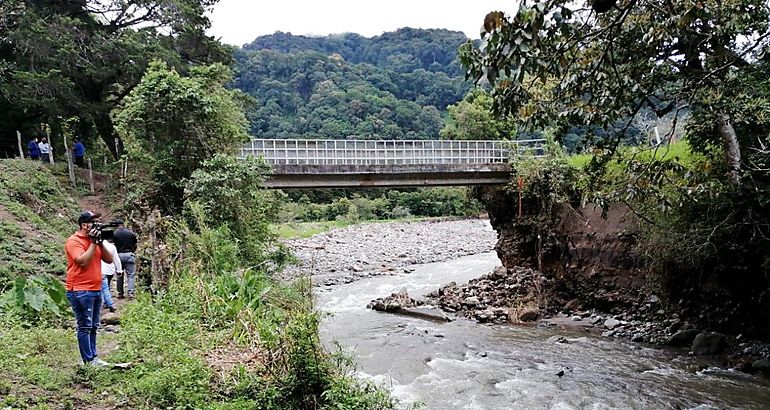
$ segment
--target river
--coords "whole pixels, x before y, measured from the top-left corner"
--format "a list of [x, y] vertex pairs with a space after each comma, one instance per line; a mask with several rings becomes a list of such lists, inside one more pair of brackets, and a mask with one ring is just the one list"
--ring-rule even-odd
[[385, 386], [404, 404], [420, 402], [428, 409], [720, 409], [770, 409], [770, 382], [766, 379], [714, 367], [706, 359], [689, 357], [682, 351], [666, 350], [597, 336], [578, 329], [536, 326], [483, 325], [462, 318], [446, 324], [367, 310], [366, 305], [372, 299], [385, 296], [404, 288], [413, 296], [420, 296], [451, 281], [461, 283], [490, 271], [500, 263], [493, 251], [439, 262], [412, 266], [413, 272], [389, 276], [367, 277], [345, 284], [317, 288], [317, 302], [320, 310], [332, 314], [321, 323], [321, 335], [327, 347], [338, 343], [357, 360], [357, 375]]

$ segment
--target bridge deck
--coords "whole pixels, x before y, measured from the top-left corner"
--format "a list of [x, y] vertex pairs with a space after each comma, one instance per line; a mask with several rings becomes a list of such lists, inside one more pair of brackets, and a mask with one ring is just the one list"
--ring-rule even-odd
[[501, 141], [400, 140], [308, 140], [254, 139], [242, 147], [240, 156], [260, 156], [274, 168], [266, 186], [276, 188], [368, 187], [467, 185], [483, 185], [508, 183], [510, 168], [507, 164], [511, 156], [524, 155], [539, 156], [543, 154], [543, 140]]
[[397, 187], [495, 185], [508, 183], [510, 179], [510, 165], [503, 163], [495, 164], [440, 164], [392, 165], [275, 165], [272, 177], [266, 181], [265, 186], [272, 188], [322, 188], [345, 187]]

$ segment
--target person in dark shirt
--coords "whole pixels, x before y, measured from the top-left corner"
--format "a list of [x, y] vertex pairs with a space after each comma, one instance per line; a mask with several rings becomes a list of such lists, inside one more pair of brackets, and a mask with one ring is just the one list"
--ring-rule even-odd
[[79, 138], [75, 138], [75, 143], [72, 150], [73, 152], [74, 160], [75, 164], [82, 168], [85, 168], [85, 160], [84, 162], [85, 149], [84, 145]]
[[28, 149], [28, 154], [30, 159], [35, 160], [39, 160], [41, 155], [38, 143], [40, 142], [38, 137], [33, 138], [35, 139], [30, 140], [27, 147]]
[[114, 241], [123, 269], [123, 274], [117, 274], [117, 284], [118, 298], [121, 299], [125, 297], [124, 288], [124, 276], [126, 277], [127, 287], [127, 296], [132, 299], [135, 295], [135, 282], [136, 260], [135, 253], [137, 246], [137, 238], [135, 233], [125, 227], [123, 220], [116, 220], [118, 226], [114, 233]]

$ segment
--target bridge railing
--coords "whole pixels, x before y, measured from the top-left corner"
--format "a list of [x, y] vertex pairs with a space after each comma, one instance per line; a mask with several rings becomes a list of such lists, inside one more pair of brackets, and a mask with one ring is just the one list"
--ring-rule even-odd
[[240, 157], [253, 156], [262, 156], [270, 165], [388, 165], [411, 164], [467, 164], [504, 163], [513, 155], [530, 155], [539, 156], [543, 155], [544, 140], [538, 139], [513, 141], [435, 140], [333, 140], [299, 139], [295, 140], [281, 139], [253, 139], [241, 149]]

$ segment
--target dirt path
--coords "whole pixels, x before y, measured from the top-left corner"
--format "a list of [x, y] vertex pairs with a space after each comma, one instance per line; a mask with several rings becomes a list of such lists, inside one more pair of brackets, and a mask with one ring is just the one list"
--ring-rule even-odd
[[[114, 219], [114, 216], [112, 211], [113, 207], [109, 200], [110, 196], [108, 190], [108, 183], [109, 175], [94, 172], [94, 185], [95, 191], [93, 194], [78, 198], [78, 204], [82, 210], [89, 210], [101, 213], [102, 215], [102, 220], [106, 221]], [[78, 177], [83, 179], [88, 180], [88, 175], [87, 171], [80, 171]]]

